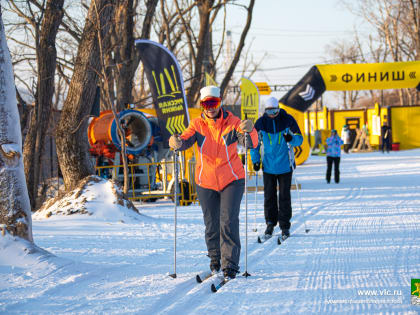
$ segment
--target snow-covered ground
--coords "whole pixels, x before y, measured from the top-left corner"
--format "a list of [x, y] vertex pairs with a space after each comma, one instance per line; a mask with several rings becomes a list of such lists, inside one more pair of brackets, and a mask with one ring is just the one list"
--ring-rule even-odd
[[[249, 278], [240, 277], [230, 282], [215, 294], [210, 291], [210, 282], [197, 284], [194, 278], [195, 274], [208, 268], [201, 211], [198, 205], [178, 207], [177, 252], [177, 279], [167, 276], [174, 272], [174, 207], [170, 201], [136, 204], [142, 215], [100, 216], [75, 215], [69, 216], [33, 217], [33, 230], [35, 243], [53, 255], [25, 255], [10, 237], [0, 237], [0, 313], [5, 314], [207, 314], [376, 314], [393, 313], [420, 314], [420, 305], [411, 305], [411, 278], [420, 279], [420, 149], [387, 153], [342, 154], [341, 184], [325, 184], [325, 157], [312, 157], [297, 169], [297, 178], [302, 187], [300, 194], [303, 210], [301, 210], [297, 192], [292, 192], [293, 203], [292, 236], [280, 246], [272, 239], [263, 244], [256, 243], [257, 234], [264, 232], [263, 203], [263, 192], [258, 193], [256, 205], [253, 192], [248, 194], [248, 266]], [[241, 259], [241, 271], [245, 271], [245, 208], [244, 197], [241, 215], [242, 254]], [[101, 208], [103, 197], [91, 207]], [[255, 226], [255, 208], [257, 233], [252, 231]]]

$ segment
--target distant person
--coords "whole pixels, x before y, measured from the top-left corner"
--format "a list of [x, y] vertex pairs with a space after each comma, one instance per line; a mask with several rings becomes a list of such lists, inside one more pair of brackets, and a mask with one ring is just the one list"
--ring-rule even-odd
[[326, 179], [327, 183], [330, 183], [331, 177], [332, 167], [334, 163], [334, 177], [335, 183], [339, 183], [340, 179], [340, 173], [339, 168], [341, 152], [341, 146], [344, 142], [337, 134], [337, 130], [333, 129], [330, 137], [326, 139], [327, 149], [327, 166]]
[[[263, 150], [260, 154], [260, 145], [255, 149], [251, 150], [251, 158], [256, 172], [260, 169], [261, 163], [261, 155], [263, 155], [262, 166], [263, 171], [264, 193], [264, 213], [267, 226], [265, 232], [266, 239], [271, 236], [278, 221], [282, 233], [282, 237], [288, 237], [290, 234], [289, 230], [291, 225], [290, 221], [292, 216], [291, 197], [290, 191], [293, 172], [289, 155], [289, 144], [291, 147], [291, 154], [293, 154], [293, 147], [301, 145], [303, 140], [299, 127], [295, 119], [284, 110], [279, 108], [279, 101], [274, 97], [269, 97], [265, 103], [265, 113], [255, 122], [255, 127], [259, 134], [260, 139], [262, 139]], [[277, 186], [279, 186], [278, 198], [277, 195]]]
[[381, 128], [382, 143], [381, 148], [383, 154], [385, 150], [385, 148], [388, 154], [391, 149], [391, 129], [387, 122], [381, 127]]
[[317, 129], [317, 130], [314, 131], [314, 137], [315, 141], [314, 145], [312, 149], [312, 154], [315, 155], [320, 154], [321, 152], [322, 144], [322, 140], [321, 131]]
[[349, 153], [350, 146], [351, 142], [350, 130], [348, 126], [349, 125], [344, 125], [341, 132], [341, 139], [342, 139], [344, 144], [343, 148], [345, 153]]
[[205, 86], [200, 91], [200, 104], [203, 111], [200, 117], [194, 118], [180, 136], [172, 135], [169, 140], [169, 145], [172, 149], [183, 151], [197, 143], [198, 153], [195, 174], [195, 181], [198, 198], [202, 209], [205, 226], [205, 239], [210, 260], [210, 268], [213, 273], [223, 270], [224, 278], [235, 278], [239, 270], [239, 262], [241, 247], [239, 229], [239, 219], [240, 207], [245, 185], [245, 170], [237, 151], [237, 144], [245, 145], [246, 136], [248, 149], [256, 147], [258, 142], [258, 135], [251, 120], [241, 120], [222, 107], [222, 101], [219, 88], [215, 86]]

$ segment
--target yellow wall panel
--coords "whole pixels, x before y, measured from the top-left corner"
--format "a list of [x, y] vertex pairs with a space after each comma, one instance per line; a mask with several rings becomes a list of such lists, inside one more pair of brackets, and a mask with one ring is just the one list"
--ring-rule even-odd
[[419, 130], [420, 122], [420, 106], [409, 106], [405, 107], [391, 107], [391, 123], [392, 139], [393, 143], [400, 142], [400, 149], [411, 149], [420, 147], [420, 134]]

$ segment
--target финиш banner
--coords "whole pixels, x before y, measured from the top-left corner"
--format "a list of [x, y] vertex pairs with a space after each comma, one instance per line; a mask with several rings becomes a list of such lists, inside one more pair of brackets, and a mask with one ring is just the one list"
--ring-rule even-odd
[[416, 88], [420, 91], [420, 61], [409, 61], [407, 62], [379, 63], [355, 64], [343, 64], [321, 65], [313, 66], [297, 84], [284, 96], [280, 99], [280, 103], [304, 112], [327, 90], [341, 91], [352, 90], [398, 89], [401, 88]]
[[387, 89], [414, 88], [419, 84], [420, 78], [420, 61], [413, 61], [409, 62], [376, 63], [356, 64], [344, 64], [322, 65], [316, 65], [324, 81], [327, 90], [341, 91], [348, 90], [364, 90]]

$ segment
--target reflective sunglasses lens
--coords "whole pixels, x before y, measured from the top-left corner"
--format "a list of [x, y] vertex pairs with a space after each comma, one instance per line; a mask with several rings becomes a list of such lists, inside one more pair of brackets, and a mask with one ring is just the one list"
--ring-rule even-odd
[[201, 101], [200, 103], [203, 108], [206, 109], [218, 108], [219, 107], [221, 103], [221, 99], [216, 97], [210, 97], [212, 98], [207, 98]]
[[276, 115], [279, 111], [279, 109], [274, 108], [272, 109], [267, 109], [266, 112], [268, 115]]

